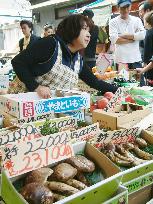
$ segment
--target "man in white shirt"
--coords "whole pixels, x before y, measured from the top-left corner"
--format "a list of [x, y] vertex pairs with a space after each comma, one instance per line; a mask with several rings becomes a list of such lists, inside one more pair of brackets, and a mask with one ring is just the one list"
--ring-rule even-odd
[[139, 41], [144, 39], [145, 37], [145, 30], [143, 26], [142, 21], [137, 17], [129, 15], [131, 8], [131, 0], [118, 0], [118, 6], [120, 15], [110, 20], [109, 27], [109, 31], [111, 43], [115, 45], [115, 49], [114, 53], [115, 57], [115, 61], [118, 65], [120, 63], [124, 63], [128, 64], [129, 69], [132, 69], [137, 68], [142, 66], [140, 62], [141, 62], [141, 54], [139, 48]]

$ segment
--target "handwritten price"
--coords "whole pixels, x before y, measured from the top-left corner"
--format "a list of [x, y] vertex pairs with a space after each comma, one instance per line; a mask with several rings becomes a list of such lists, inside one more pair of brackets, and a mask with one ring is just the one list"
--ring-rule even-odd
[[81, 130], [74, 131], [71, 133], [71, 137], [72, 139], [74, 138], [78, 140], [79, 141], [83, 141], [91, 139], [96, 135], [96, 133], [100, 131], [99, 128], [99, 124], [97, 123], [92, 125], [79, 129]]
[[9, 145], [3, 149], [3, 154], [4, 168], [7, 170], [10, 177], [16, 176], [38, 168], [40, 168], [64, 159], [65, 159], [74, 155], [73, 149], [70, 143], [69, 142], [69, 136], [70, 132], [63, 132], [59, 133], [43, 137], [34, 139], [30, 141], [25, 141], [21, 143], [13, 145]]
[[[40, 168], [43, 166], [45, 166], [49, 165], [49, 161], [53, 161], [51, 162], [53, 163], [58, 160], [58, 161], [62, 159], [60, 158], [67, 157], [71, 157], [73, 154], [70, 146], [68, 145], [64, 145], [64, 144], [62, 145], [53, 147], [52, 149], [46, 149], [45, 152], [45, 156], [41, 155], [38, 153], [33, 153], [29, 156], [25, 156], [21, 162], [23, 162], [23, 166], [25, 166], [20, 170], [16, 171], [12, 168], [10, 169], [9, 174], [11, 177], [14, 176], [25, 173], [26, 172], [32, 171], [32, 170]], [[5, 164], [4, 165], [5, 167]]]
[[0, 135], [0, 144], [1, 148], [3, 146], [5, 146], [10, 143], [18, 141], [21, 139], [23, 140], [29, 137], [34, 137], [32, 138], [39, 137], [40, 137], [40, 134], [39, 134], [37, 129], [32, 125], [26, 125], [26, 126], [19, 129], [18, 130], [6, 133]]
[[112, 142], [115, 144], [119, 144], [129, 142], [133, 142], [138, 134], [138, 132], [139, 128], [137, 127], [135, 128], [128, 129], [115, 131], [102, 132], [97, 136], [95, 145], [98, 149], [98, 147], [102, 147], [103, 146], [111, 141]]

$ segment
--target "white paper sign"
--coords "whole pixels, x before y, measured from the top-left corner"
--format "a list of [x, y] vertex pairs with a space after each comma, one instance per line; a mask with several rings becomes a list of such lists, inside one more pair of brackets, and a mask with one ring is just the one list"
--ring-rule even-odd
[[13, 131], [7, 130], [3, 132], [0, 132], [0, 147], [6, 146], [8, 144], [23, 140], [27, 139], [26, 138], [32, 140], [30, 139], [34, 138], [32, 139], [37, 138], [42, 136], [38, 131], [36, 127], [31, 124], [28, 124], [24, 125], [20, 128], [16, 130]]
[[47, 166], [58, 161], [65, 159], [74, 155], [74, 152], [72, 146], [70, 142], [70, 132], [68, 131], [66, 132], [62, 132], [30, 140], [30, 139], [23, 141], [20, 143], [12, 144], [5, 146], [2, 150], [3, 165], [5, 170], [9, 177], [14, 177], [42, 167]]
[[98, 58], [96, 61], [96, 65], [97, 69], [100, 74], [104, 74], [105, 70], [109, 67], [107, 66], [110, 66], [110, 62], [106, 57], [104, 54], [100, 54], [99, 53]]
[[97, 123], [90, 125], [86, 127], [80, 129], [72, 132], [71, 135], [71, 139], [75, 139], [77, 141], [87, 141], [95, 137], [95, 136], [99, 131], [100, 133], [99, 124], [100, 123]]
[[111, 142], [115, 144], [120, 144], [134, 141], [137, 136], [138, 136], [140, 132], [139, 133], [139, 128], [137, 127], [133, 128], [127, 129], [122, 130], [110, 131], [105, 132], [103, 131], [101, 131], [101, 132], [95, 139], [95, 145], [98, 149], [98, 147], [102, 147], [108, 143]]
[[123, 97], [126, 93], [127, 92], [126, 88], [122, 87], [120, 88], [118, 88], [118, 89], [112, 98], [107, 105], [105, 109], [104, 107], [104, 111], [110, 111], [114, 109], [118, 102], [119, 104], [121, 102]]
[[9, 75], [0, 75], [0, 90], [5, 90], [9, 88]]

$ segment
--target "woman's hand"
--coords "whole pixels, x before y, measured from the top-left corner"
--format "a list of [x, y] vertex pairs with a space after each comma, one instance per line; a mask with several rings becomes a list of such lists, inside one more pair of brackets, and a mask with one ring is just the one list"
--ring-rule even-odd
[[39, 85], [35, 90], [40, 97], [45, 99], [50, 98], [51, 98], [51, 89], [50, 91], [49, 87]]

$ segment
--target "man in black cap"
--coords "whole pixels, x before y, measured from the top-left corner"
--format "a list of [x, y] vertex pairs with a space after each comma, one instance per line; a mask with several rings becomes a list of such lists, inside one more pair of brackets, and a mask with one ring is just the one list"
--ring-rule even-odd
[[90, 40], [90, 41], [87, 47], [84, 51], [83, 58], [84, 58], [84, 62], [88, 68], [89, 67], [91, 69], [96, 65], [96, 61], [95, 56], [96, 52], [96, 48], [98, 37], [99, 30], [98, 26], [95, 25], [92, 19], [94, 16], [94, 14], [92, 10], [86, 9], [85, 9], [82, 14], [85, 16], [86, 16], [91, 19], [91, 20], [93, 24], [93, 26], [90, 32], [91, 35]]

